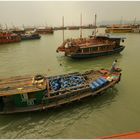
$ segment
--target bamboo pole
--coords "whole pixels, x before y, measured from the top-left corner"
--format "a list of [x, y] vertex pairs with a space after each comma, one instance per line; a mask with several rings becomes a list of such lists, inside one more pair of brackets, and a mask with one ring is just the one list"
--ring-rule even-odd
[[97, 15], [95, 13], [95, 25], [94, 23], [95, 27], [95, 32], [94, 30], [95, 33], [94, 33], [96, 37], [96, 24]]
[[80, 38], [82, 38], [82, 14], [81, 12], [80, 19]]
[[64, 42], [64, 15], [62, 18], [62, 23], [63, 31], [62, 29], [63, 37], [63, 44]]

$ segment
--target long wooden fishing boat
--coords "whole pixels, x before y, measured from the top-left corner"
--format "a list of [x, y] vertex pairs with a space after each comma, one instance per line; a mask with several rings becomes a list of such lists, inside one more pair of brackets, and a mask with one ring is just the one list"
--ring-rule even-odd
[[[123, 43], [125, 38], [123, 37], [116, 36], [112, 36], [108, 34], [102, 35], [96, 35], [96, 23], [95, 25], [95, 29], [94, 34], [86, 38], [83, 38], [82, 35], [82, 29], [81, 27], [81, 31], [80, 38], [72, 39], [68, 39], [64, 40], [64, 30], [63, 33], [63, 43], [57, 48], [56, 52], [64, 52], [65, 56], [67, 56], [73, 58], [87, 58], [100, 56], [113, 54], [115, 53], [119, 53], [126, 47], [120, 44], [122, 41]], [[96, 20], [96, 15], [95, 17], [95, 22]], [[80, 26], [82, 27], [82, 25]]]
[[92, 96], [96, 95], [100, 93], [104, 93], [107, 89], [111, 88], [120, 81], [121, 75], [120, 69], [115, 70], [114, 72], [110, 72], [110, 70], [102, 69], [100, 70], [95, 70], [97, 71], [92, 70], [81, 73], [78, 72], [61, 75], [53, 76], [44, 76], [40, 75], [32, 76], [18, 76], [5, 79], [0, 79], [0, 114], [8, 114], [26, 112], [36, 111], [50, 109], [48, 108], [56, 107], [75, 101], [82, 99], [86, 97]]

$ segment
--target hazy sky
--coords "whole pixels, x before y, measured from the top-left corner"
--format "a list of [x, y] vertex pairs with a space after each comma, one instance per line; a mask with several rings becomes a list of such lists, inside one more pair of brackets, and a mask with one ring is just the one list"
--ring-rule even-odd
[[25, 1], [22, 2], [18, 1], [4, 1], [0, 1], [0, 23], [4, 25], [5, 23], [9, 26], [14, 25], [45, 25], [58, 26], [62, 24], [62, 16], [64, 16], [65, 20], [65, 25], [73, 25], [80, 24], [80, 13], [82, 13], [83, 17], [83, 24], [92, 24], [94, 20], [94, 13], [97, 13], [97, 18], [98, 22], [112, 20], [120, 20], [122, 16], [124, 21], [125, 20], [134, 20], [134, 16], [135, 17], [139, 20], [140, 20], [140, 1], [127, 1], [129, 2], [125, 1], [124, 2], [120, 1], [71, 1], [62, 1], [64, 2], [58, 1], [29, 1], [31, 2]]

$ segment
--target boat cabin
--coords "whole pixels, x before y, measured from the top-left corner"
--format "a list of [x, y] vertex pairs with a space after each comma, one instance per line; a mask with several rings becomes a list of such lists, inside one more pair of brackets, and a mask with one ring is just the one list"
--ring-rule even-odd
[[108, 50], [108, 51], [113, 49], [113, 46], [109, 46], [104, 44], [99, 44], [101, 45], [97, 45], [86, 47], [81, 47], [78, 52], [81, 53], [94, 53]]
[[113, 41], [117, 44], [115, 45], [120, 45], [121, 40], [123, 43], [125, 38], [126, 39], [125, 37], [116, 36], [112, 36], [112, 35], [107, 34], [105, 35], [100, 35], [96, 36], [96, 39], [101, 40], [106, 40], [114, 42]]

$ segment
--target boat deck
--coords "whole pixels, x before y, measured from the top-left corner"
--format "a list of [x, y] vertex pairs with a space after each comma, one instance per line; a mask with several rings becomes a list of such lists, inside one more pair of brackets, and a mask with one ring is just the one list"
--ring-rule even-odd
[[[80, 88], [84, 88], [88, 85], [93, 81], [94, 81], [100, 77], [101, 76], [103, 75], [99, 72], [97, 71], [88, 71], [86, 72], [88, 73], [84, 74], [77, 73], [74, 75], [79, 76], [83, 79], [84, 79], [84, 82], [82, 84], [66, 88], [59, 89], [58, 91], [55, 91], [51, 88], [49, 91], [50, 95], [55, 95], [56, 98], [56, 93], [58, 92], [62, 94], [66, 94], [70, 91], [71, 92], [74, 90], [75, 91]], [[67, 74], [66, 77], [68, 76]]]
[[5, 96], [17, 94], [22, 94], [30, 92], [38, 91], [42, 89], [42, 90], [46, 88], [46, 85], [34, 85], [32, 84], [32, 80], [33, 76], [15, 76], [17, 77], [13, 77], [5, 79], [0, 79], [0, 96]]

